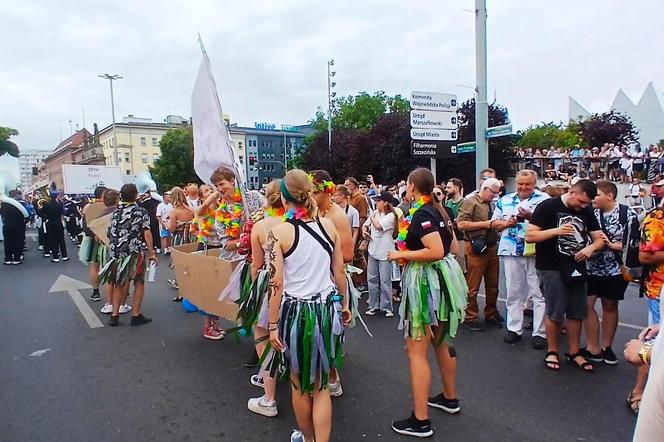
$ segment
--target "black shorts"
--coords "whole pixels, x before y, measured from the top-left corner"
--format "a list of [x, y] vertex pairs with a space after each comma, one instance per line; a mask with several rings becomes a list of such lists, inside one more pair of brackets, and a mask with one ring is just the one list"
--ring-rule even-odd
[[598, 276], [588, 275], [588, 296], [595, 296], [616, 301], [624, 300], [624, 294], [628, 286], [628, 282], [624, 280], [623, 275], [605, 276]]

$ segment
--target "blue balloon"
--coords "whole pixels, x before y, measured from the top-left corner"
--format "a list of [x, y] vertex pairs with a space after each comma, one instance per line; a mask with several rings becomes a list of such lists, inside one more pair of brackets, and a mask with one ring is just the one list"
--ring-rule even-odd
[[188, 300], [186, 298], [182, 300], [181, 305], [184, 310], [188, 313], [192, 313], [198, 311], [198, 308]]

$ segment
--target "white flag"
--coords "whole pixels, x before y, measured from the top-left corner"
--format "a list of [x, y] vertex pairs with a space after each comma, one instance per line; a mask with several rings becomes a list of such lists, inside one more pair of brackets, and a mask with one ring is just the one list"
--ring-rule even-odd
[[235, 171], [237, 186], [243, 188], [245, 183], [243, 170], [236, 157], [227, 127], [224, 123], [222, 110], [213, 76], [211, 71], [210, 62], [202, 42], [199, 38], [202, 54], [202, 58], [192, 95], [192, 113], [194, 148], [194, 169], [199, 178], [204, 182], [210, 184], [210, 176], [219, 166], [225, 166]]

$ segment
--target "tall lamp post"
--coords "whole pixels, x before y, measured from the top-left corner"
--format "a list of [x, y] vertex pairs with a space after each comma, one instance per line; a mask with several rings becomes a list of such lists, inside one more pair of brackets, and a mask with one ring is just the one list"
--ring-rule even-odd
[[106, 74], [102, 74], [98, 77], [105, 79], [108, 79], [110, 84], [111, 103], [112, 113], [112, 121], [113, 141], [114, 155], [115, 159], [114, 163], [116, 166], [119, 165], [118, 156], [117, 143], [115, 123], [114, 100], [113, 85], [113, 81], [121, 79], [124, 77], [114, 74], [115, 75]]
[[327, 69], [328, 77], [327, 75], [328, 85], [328, 115], [327, 113], [328, 121], [328, 149], [331, 154], [332, 134], [332, 126], [331, 122], [332, 114], [332, 99], [336, 96], [336, 92], [331, 91], [336, 85], [336, 83], [332, 81], [332, 77], [335, 77], [336, 72], [331, 70], [334, 65], [334, 59], [327, 61]]

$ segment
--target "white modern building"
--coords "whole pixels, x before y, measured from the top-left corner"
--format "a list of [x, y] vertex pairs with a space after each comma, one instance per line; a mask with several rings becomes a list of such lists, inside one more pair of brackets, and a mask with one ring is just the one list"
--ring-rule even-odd
[[20, 173], [21, 189], [28, 189], [32, 185], [33, 177], [36, 177], [36, 171], [39, 163], [48, 157], [54, 151], [50, 150], [21, 150], [18, 158]]
[[[647, 147], [651, 144], [656, 144], [664, 138], [664, 94], [658, 93], [652, 82], [650, 82], [639, 100], [636, 104], [626, 95], [622, 89], [618, 90], [610, 109], [628, 116], [631, 120], [638, 132], [639, 141], [642, 147]], [[589, 117], [592, 114], [582, 106], [573, 98], [569, 96], [569, 121], [581, 121]]]

